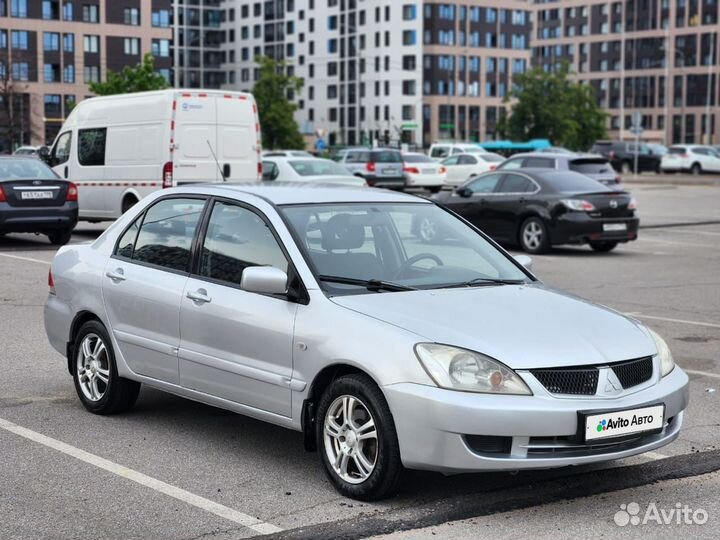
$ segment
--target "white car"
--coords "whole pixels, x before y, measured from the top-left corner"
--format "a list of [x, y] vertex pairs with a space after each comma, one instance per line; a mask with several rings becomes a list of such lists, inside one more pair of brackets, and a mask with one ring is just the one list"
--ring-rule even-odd
[[13, 155], [20, 156], [37, 156], [39, 147], [33, 146], [21, 146], [16, 149], [13, 153]]
[[662, 156], [661, 169], [664, 172], [681, 172], [685, 171], [690, 172], [695, 175], [705, 172], [720, 172], [720, 153], [714, 148], [710, 146], [696, 145], [674, 145], [668, 149], [668, 152]]
[[442, 161], [442, 165], [447, 169], [447, 176], [446, 183], [455, 186], [461, 185], [469, 179], [485, 172], [493, 170], [506, 159], [498, 154], [492, 153], [484, 152], [475, 154], [460, 154], [452, 156]]
[[315, 156], [309, 152], [304, 150], [267, 150], [262, 153], [262, 158], [269, 157], [302, 157], [311, 158]]
[[263, 157], [262, 163], [263, 173], [263, 180], [299, 182], [309, 182], [334, 183], [351, 186], [367, 186], [366, 181], [362, 178], [352, 175], [341, 165], [329, 159], [297, 157]]
[[422, 187], [427, 188], [434, 193], [439, 191], [446, 182], [447, 170], [444, 166], [422, 153], [403, 153], [405, 180], [406, 187]]
[[453, 155], [468, 153], [477, 154], [486, 153], [487, 151], [476, 144], [470, 143], [433, 143], [430, 148], [428, 154], [431, 158], [437, 161], [440, 161]]

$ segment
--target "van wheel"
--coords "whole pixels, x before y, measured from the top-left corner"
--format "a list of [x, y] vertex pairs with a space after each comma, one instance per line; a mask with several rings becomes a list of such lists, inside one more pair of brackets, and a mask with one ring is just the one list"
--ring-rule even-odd
[[393, 418], [384, 396], [373, 380], [363, 374], [350, 374], [334, 380], [323, 394], [318, 405], [316, 427], [317, 447], [326, 472], [331, 482], [342, 495], [356, 499], [367, 501], [377, 500], [395, 494], [404, 470], [401, 461], [399, 445]]
[[127, 196], [123, 199], [121, 207], [121, 213], [124, 214], [138, 202], [137, 198], [133, 196]]

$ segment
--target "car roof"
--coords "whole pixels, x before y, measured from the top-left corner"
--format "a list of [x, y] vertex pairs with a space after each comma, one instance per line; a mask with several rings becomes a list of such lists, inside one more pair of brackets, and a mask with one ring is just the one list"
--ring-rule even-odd
[[[380, 203], [431, 203], [423, 198], [408, 194], [400, 193], [376, 188], [345, 186], [304, 182], [273, 182], [206, 184], [198, 184], [185, 186], [177, 189], [179, 193], [193, 193], [232, 197], [235, 194], [247, 194], [261, 198], [274, 205], [308, 204], [313, 203], [353, 203], [357, 202]], [[168, 194], [168, 189], [162, 191]]]

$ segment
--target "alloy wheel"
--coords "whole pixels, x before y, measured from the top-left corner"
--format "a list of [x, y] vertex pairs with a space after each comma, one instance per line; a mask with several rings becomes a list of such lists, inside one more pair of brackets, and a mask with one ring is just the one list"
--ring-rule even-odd
[[76, 361], [76, 366], [79, 384], [81, 390], [84, 396], [89, 400], [95, 402], [99, 401], [105, 394], [108, 388], [110, 375], [110, 365], [107, 347], [101, 337], [94, 333], [89, 333], [83, 338], [78, 351]]
[[523, 229], [523, 242], [529, 249], [534, 250], [538, 249], [542, 243], [543, 239], [543, 230], [539, 223], [535, 221], [529, 221]]
[[379, 451], [378, 436], [374, 420], [367, 406], [359, 399], [350, 395], [342, 395], [335, 399], [329, 407], [325, 416], [323, 433], [324, 447], [329, 463], [338, 477], [351, 484], [360, 484], [369, 478], [375, 468]]
[[420, 223], [419, 229], [421, 239], [426, 242], [431, 242], [435, 240], [438, 235], [437, 228], [437, 224], [432, 220], [428, 218], [423, 218]]

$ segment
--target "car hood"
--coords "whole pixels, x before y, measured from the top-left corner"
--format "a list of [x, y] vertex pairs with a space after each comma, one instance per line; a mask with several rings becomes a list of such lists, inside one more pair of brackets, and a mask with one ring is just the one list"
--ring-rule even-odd
[[594, 304], [569, 294], [556, 291], [539, 284], [517, 286], [509, 285], [454, 289], [378, 293], [333, 297], [336, 304], [415, 333], [425, 340], [461, 347], [488, 355], [515, 369], [601, 364], [637, 358], [656, 354], [656, 346], [642, 324], [608, 308]]

